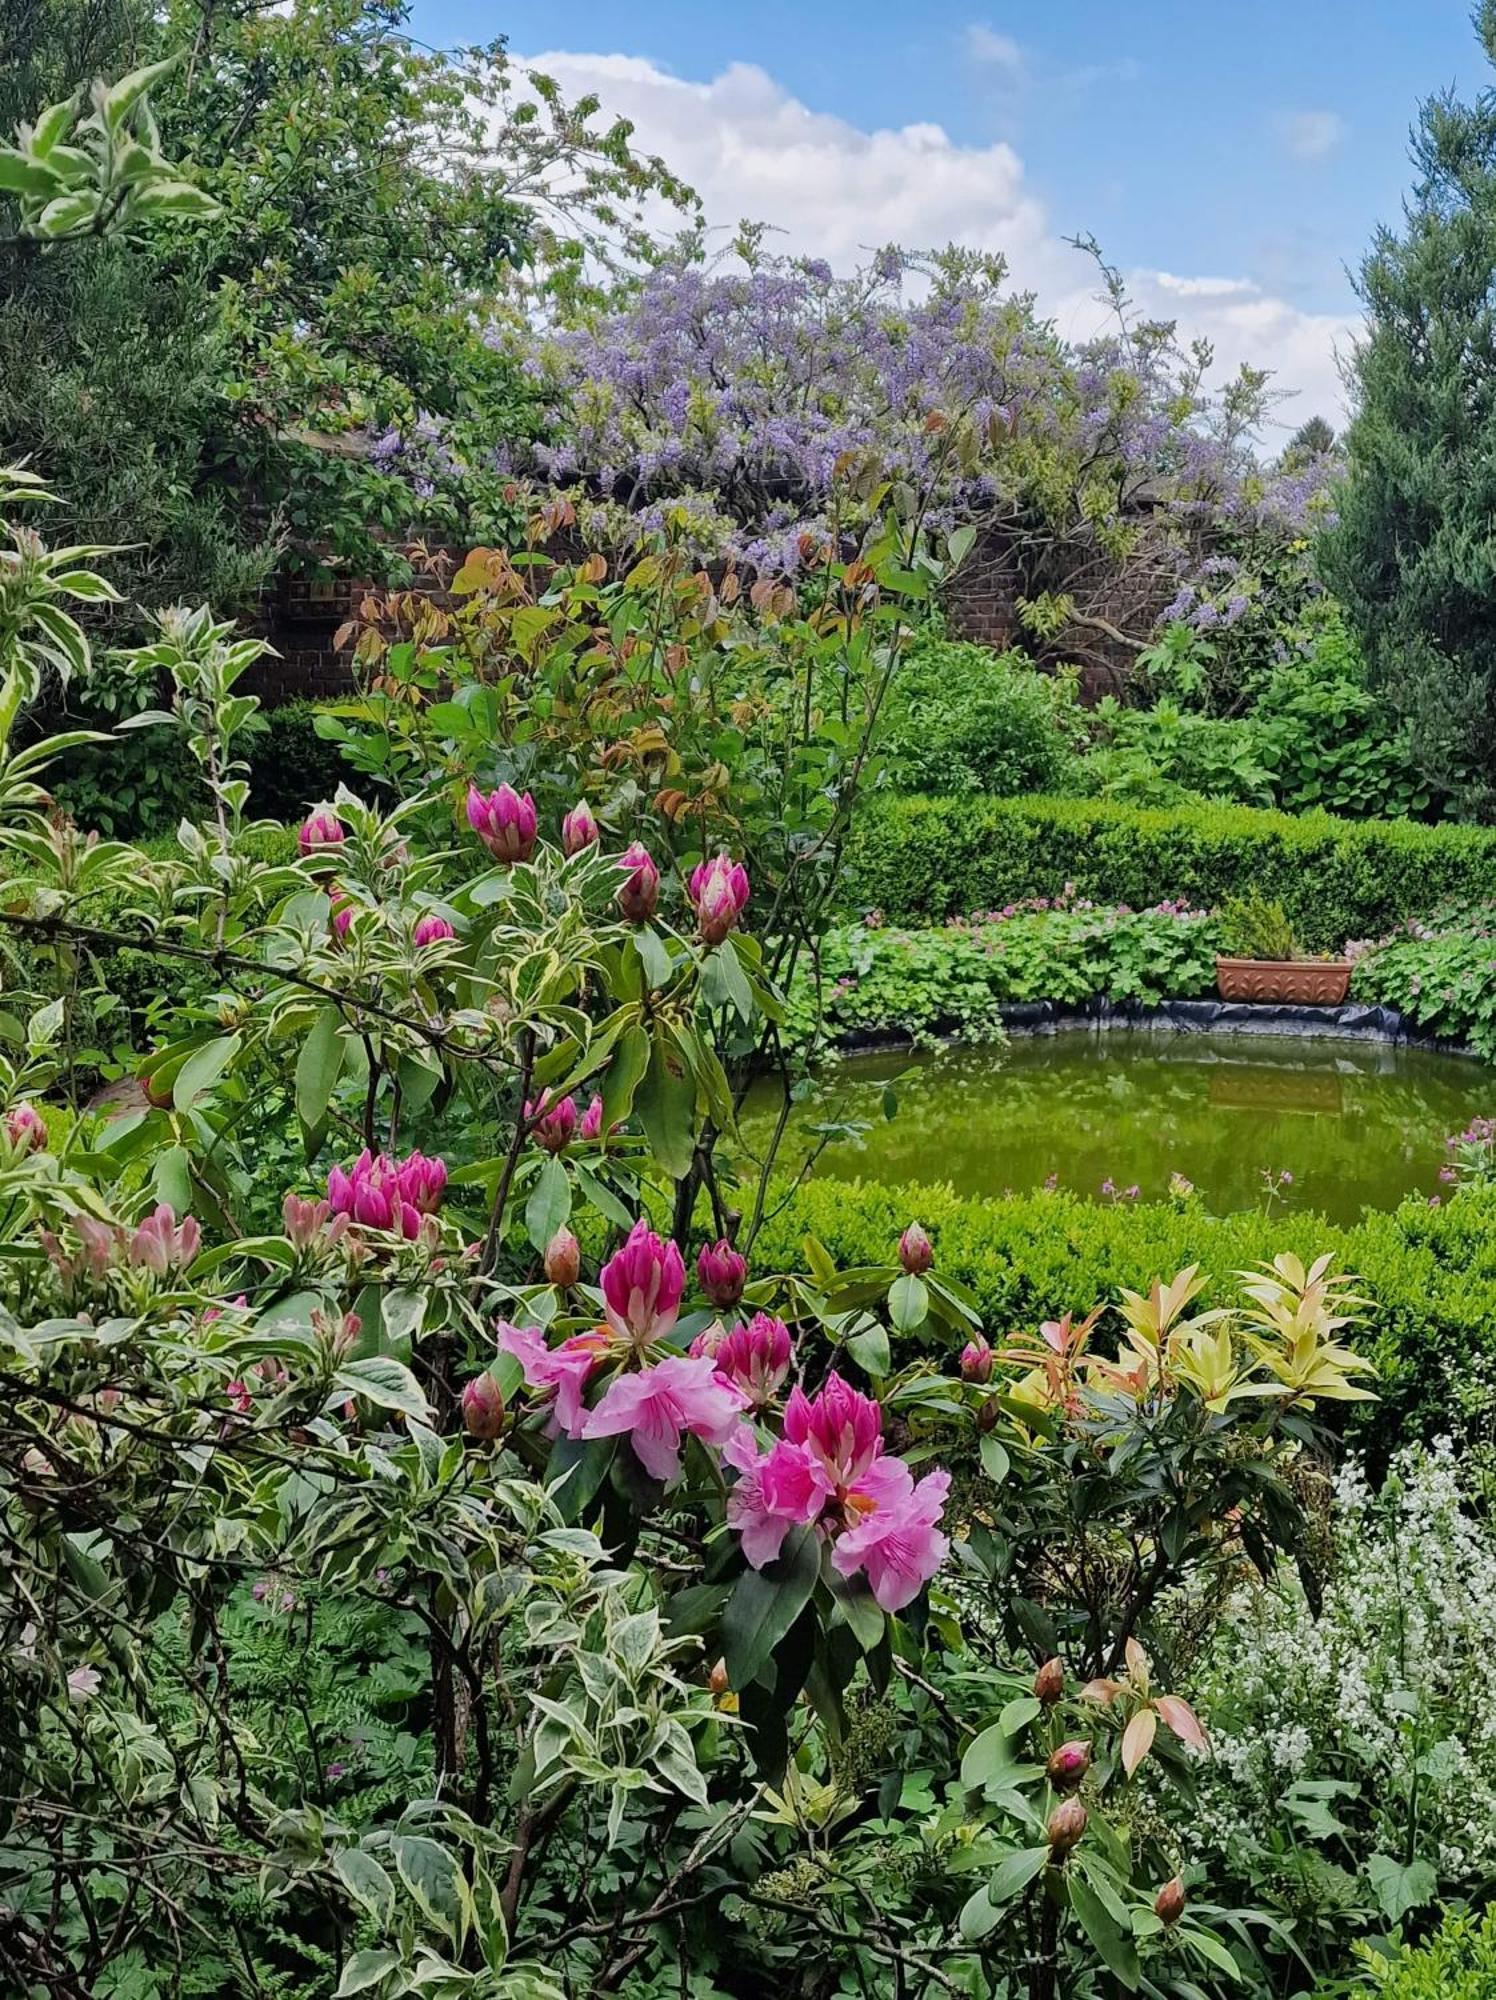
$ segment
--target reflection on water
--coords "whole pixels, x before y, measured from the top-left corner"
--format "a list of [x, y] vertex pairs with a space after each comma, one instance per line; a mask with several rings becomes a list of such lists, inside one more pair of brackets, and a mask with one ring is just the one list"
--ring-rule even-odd
[[[836, 1139], [818, 1157], [817, 1173], [886, 1181], [948, 1181], [963, 1195], [1030, 1189], [1055, 1175], [1061, 1185], [1100, 1199], [1103, 1181], [1157, 1199], [1177, 1172], [1192, 1182], [1217, 1214], [1263, 1202], [1264, 1173], [1292, 1175], [1280, 1200], [1350, 1222], [1366, 1207], [1389, 1208], [1410, 1193], [1435, 1193], [1447, 1136], [1496, 1111], [1496, 1073], [1474, 1060], [1373, 1044], [1209, 1035], [1078, 1032], [1015, 1042], [1005, 1049], [962, 1048], [931, 1055], [879, 1055], [832, 1066], [794, 1116], [781, 1164], [798, 1166], [820, 1125], [843, 1120], [865, 1126], [862, 1135]], [[750, 1150], [766, 1141], [775, 1097], [767, 1084], [750, 1101], [743, 1134]], [[898, 1110], [890, 1121], [883, 1107], [892, 1082]]]

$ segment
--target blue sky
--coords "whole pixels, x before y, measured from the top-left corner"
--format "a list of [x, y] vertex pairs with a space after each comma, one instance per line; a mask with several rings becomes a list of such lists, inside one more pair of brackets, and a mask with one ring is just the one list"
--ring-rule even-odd
[[[1471, 92], [1490, 78], [1463, 0], [1079, 0], [891, 3], [887, 0], [751, 0], [728, 6], [673, 0], [569, 0], [564, 11], [529, 0], [508, 0], [500, 17], [476, 0], [415, 0], [414, 28], [433, 41], [505, 31], [516, 53], [635, 59], [627, 66], [554, 65], [568, 89], [593, 83], [705, 191], [715, 220], [737, 196], [786, 230], [785, 243], [847, 261], [855, 246], [924, 225], [998, 244], [1011, 232], [1017, 275], [1063, 312], [1077, 310], [1058, 239], [1087, 228], [1137, 281], [1148, 310], [1182, 298], [1181, 317], [1218, 338], [1229, 357], [1267, 358], [1318, 403], [1333, 395], [1326, 358], [1354, 318], [1348, 277], [1377, 220], [1395, 218], [1408, 173], [1405, 140], [1419, 98], [1450, 83]], [[865, 148], [864, 134], [909, 134], [914, 137]], [[799, 159], [799, 173], [776, 177], [775, 157]], [[949, 145], [928, 157], [929, 127], [939, 127]], [[667, 90], [665, 81], [716, 89]]]

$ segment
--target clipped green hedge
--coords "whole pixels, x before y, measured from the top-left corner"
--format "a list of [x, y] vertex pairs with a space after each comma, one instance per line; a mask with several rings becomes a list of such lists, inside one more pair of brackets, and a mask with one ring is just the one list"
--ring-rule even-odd
[[1447, 1915], [1439, 1932], [1422, 1946], [1389, 1960], [1379, 1955], [1374, 1956], [1375, 1992], [1384, 2000], [1491, 2000], [1496, 1993], [1496, 1913], [1488, 1911], [1482, 1921], [1464, 1912]]
[[1068, 881], [1079, 896], [1144, 908], [1172, 898], [1211, 908], [1249, 885], [1282, 902], [1306, 948], [1335, 950], [1348, 939], [1380, 936], [1408, 915], [1425, 915], [1447, 898], [1496, 898], [1496, 830], [1392, 821], [1347, 821], [1321, 812], [1297, 816], [1224, 805], [1148, 810], [1105, 801], [1037, 798], [880, 798], [861, 815], [848, 844], [845, 901], [854, 910], [880, 909], [891, 924], [931, 922], [1059, 893]]
[[1214, 1219], [1192, 1204], [1093, 1205], [1064, 1192], [966, 1200], [937, 1185], [892, 1187], [824, 1180], [805, 1183], [770, 1217], [754, 1247], [753, 1264], [759, 1271], [804, 1269], [803, 1238], [814, 1233], [843, 1267], [888, 1261], [907, 1222], [919, 1219], [935, 1244], [937, 1268], [970, 1288], [978, 1300], [989, 1338], [1115, 1297], [1119, 1287], [1142, 1288], [1193, 1263], [1212, 1275], [1205, 1302], [1226, 1303], [1232, 1275], [1288, 1249], [1307, 1261], [1327, 1250], [1340, 1268], [1358, 1274], [1375, 1308], [1359, 1343], [1379, 1366], [1378, 1404], [1353, 1406], [1346, 1422], [1377, 1459], [1412, 1436], [1486, 1436], [1496, 1413], [1496, 1191], [1468, 1190], [1437, 1209], [1412, 1200], [1346, 1228], [1307, 1214], [1250, 1212]]

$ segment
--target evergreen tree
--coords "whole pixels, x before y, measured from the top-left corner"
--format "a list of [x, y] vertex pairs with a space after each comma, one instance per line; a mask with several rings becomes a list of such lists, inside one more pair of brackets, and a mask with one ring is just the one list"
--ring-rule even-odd
[[[1401, 230], [1381, 227], [1359, 273], [1368, 326], [1349, 367], [1357, 410], [1345, 438], [1348, 468], [1336, 521], [1320, 550], [1325, 580], [1343, 598], [1375, 678], [1404, 719], [1410, 756], [1429, 778], [1453, 790], [1468, 813], [1496, 817], [1496, 313], [1496, 89], [1466, 105], [1447, 92], [1425, 102], [1413, 134], [1415, 178]], [[1496, 65], [1496, 0], [1482, 0], [1475, 22], [1488, 56]]]

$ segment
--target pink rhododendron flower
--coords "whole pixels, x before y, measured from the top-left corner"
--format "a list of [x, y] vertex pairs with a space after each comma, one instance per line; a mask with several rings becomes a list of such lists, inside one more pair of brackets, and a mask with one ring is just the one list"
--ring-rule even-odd
[[420, 1235], [422, 1216], [438, 1204], [446, 1177], [445, 1164], [416, 1153], [400, 1164], [383, 1154], [374, 1156], [366, 1148], [348, 1171], [335, 1165], [328, 1176], [327, 1201], [332, 1210], [365, 1227], [397, 1231], [412, 1242]]
[[718, 1374], [741, 1392], [754, 1407], [763, 1408], [771, 1402], [790, 1372], [793, 1356], [789, 1330], [781, 1319], [760, 1312], [748, 1323], [738, 1325], [720, 1341], [712, 1358]]
[[550, 1091], [542, 1091], [539, 1099], [524, 1104], [524, 1116], [531, 1129], [530, 1135], [537, 1144], [552, 1154], [558, 1154], [565, 1150], [576, 1133], [578, 1121], [575, 1099], [569, 1095], [553, 1103]]
[[328, 914], [329, 931], [338, 942], [345, 938], [352, 922], [355, 907], [353, 899], [346, 890], [335, 888], [328, 892], [329, 907]]
[[679, 1477], [682, 1435], [693, 1434], [709, 1444], [725, 1445], [738, 1426], [744, 1398], [715, 1372], [712, 1360], [673, 1354], [640, 1370], [615, 1376], [595, 1408], [584, 1418], [581, 1434], [588, 1439], [627, 1433], [634, 1452], [650, 1476], [668, 1485]]
[[659, 872], [652, 858], [641, 843], [633, 842], [616, 863], [625, 876], [616, 898], [621, 914], [629, 921], [642, 924], [654, 916], [657, 907], [660, 882]]
[[337, 815], [329, 807], [320, 807], [306, 817], [298, 831], [298, 845], [304, 859], [317, 851], [340, 847], [346, 840], [346, 831]]
[[858, 1517], [835, 1541], [831, 1561], [839, 1573], [849, 1577], [863, 1570], [878, 1606], [889, 1613], [904, 1609], [935, 1574], [948, 1551], [948, 1539], [937, 1528], [951, 1482], [946, 1470], [932, 1471], [916, 1484], [903, 1460], [886, 1456], [870, 1469], [851, 1500]]
[[11, 1150], [18, 1155], [45, 1149], [47, 1142], [47, 1129], [44, 1121], [31, 1102], [21, 1101], [11, 1107], [4, 1117], [4, 1132]]
[[742, 1423], [724, 1446], [723, 1458], [740, 1474], [727, 1499], [726, 1518], [729, 1526], [740, 1536], [747, 1561], [757, 1569], [777, 1559], [791, 1528], [817, 1519], [827, 1497], [805, 1451], [780, 1441], [761, 1457], [751, 1426]]
[[603, 1121], [603, 1102], [601, 1096], [595, 1093], [592, 1097], [578, 1124], [577, 1131], [579, 1138], [585, 1142], [593, 1142], [601, 1137]]
[[785, 1441], [806, 1447], [828, 1494], [849, 1490], [860, 1482], [882, 1451], [882, 1413], [878, 1402], [859, 1393], [833, 1371], [820, 1393], [812, 1401], [798, 1387], [792, 1392], [786, 1408], [783, 1431]]
[[599, 1278], [608, 1322], [618, 1334], [640, 1345], [664, 1335], [675, 1324], [685, 1284], [684, 1264], [678, 1246], [657, 1236], [641, 1217], [622, 1246], [604, 1266]]
[[571, 857], [599, 841], [599, 828], [586, 801], [579, 801], [564, 817], [561, 830], [561, 843], [564, 854]]
[[413, 933], [413, 942], [417, 949], [424, 949], [432, 945], [455, 938], [455, 927], [446, 919], [436, 914], [428, 914], [417, 921]]
[[466, 810], [469, 824], [495, 859], [505, 863], [528, 861], [535, 845], [537, 832], [537, 813], [532, 797], [528, 792], [520, 796], [507, 782], [485, 796], [476, 786], [469, 786]]
[[933, 1262], [933, 1248], [926, 1233], [919, 1223], [914, 1222], [907, 1227], [899, 1241], [899, 1258], [904, 1271], [911, 1275], [921, 1275], [930, 1269]]
[[697, 1277], [702, 1291], [712, 1304], [723, 1311], [735, 1306], [741, 1298], [747, 1274], [747, 1260], [725, 1238], [703, 1246], [697, 1258]]
[[192, 1216], [185, 1216], [178, 1227], [172, 1206], [162, 1202], [135, 1230], [129, 1240], [127, 1252], [128, 1263], [163, 1276], [188, 1264], [196, 1257], [201, 1244], [201, 1227]]
[[579, 1437], [587, 1412], [582, 1400], [583, 1390], [607, 1348], [607, 1337], [601, 1330], [571, 1336], [552, 1350], [538, 1329], [517, 1327], [501, 1320], [497, 1328], [497, 1347], [518, 1361], [527, 1385], [554, 1394], [553, 1425], [570, 1437]]
[[719, 945], [737, 924], [750, 896], [749, 877], [741, 863], [733, 863], [726, 854], [720, 854], [710, 861], [702, 863], [693, 871], [689, 881], [689, 895], [696, 912], [699, 932], [708, 945]]
[[995, 1356], [992, 1348], [982, 1335], [977, 1335], [963, 1347], [959, 1361], [960, 1373], [965, 1381], [984, 1384], [990, 1381], [993, 1371]]

